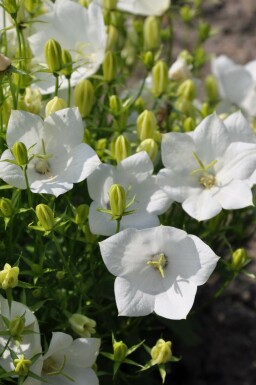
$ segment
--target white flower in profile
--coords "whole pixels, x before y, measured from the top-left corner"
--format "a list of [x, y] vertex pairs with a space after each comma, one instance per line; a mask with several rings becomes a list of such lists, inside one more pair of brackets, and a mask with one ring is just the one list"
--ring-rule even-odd
[[234, 115], [227, 125], [215, 114], [207, 116], [191, 134], [175, 133], [169, 133], [164, 135], [162, 143], [162, 158], [165, 168], [160, 171], [157, 177], [157, 182], [172, 199], [181, 203], [183, 208], [189, 215], [198, 220], [207, 220], [217, 215], [222, 209], [238, 209], [253, 205], [250, 178], [256, 168], [256, 145], [250, 142], [240, 141], [239, 126], [239, 122], [246, 128], [245, 120], [239, 113]]
[[178, 57], [176, 61], [172, 64], [168, 71], [168, 78], [176, 81], [183, 81], [192, 77], [192, 75], [190, 67], [182, 57]]
[[[29, 308], [21, 303], [14, 301], [11, 302], [11, 309], [9, 309], [8, 301], [0, 295], [0, 331], [8, 333], [5, 335], [0, 335], [0, 349], [1, 353], [0, 362], [0, 367], [7, 371], [11, 371], [15, 369], [12, 357], [10, 351], [14, 352], [19, 358], [23, 353], [26, 358], [31, 360], [35, 355], [42, 353], [42, 349], [40, 340], [40, 336], [38, 322], [36, 318]], [[37, 366], [37, 360], [34, 365]]]
[[47, 383], [54, 385], [68, 385], [72, 384], [77, 385], [98, 385], [99, 383], [98, 379], [94, 371], [91, 367], [94, 364], [98, 354], [100, 346], [100, 339], [94, 338], [79, 338], [74, 340], [70, 335], [60, 332], [53, 332], [48, 351], [46, 354], [39, 358], [35, 365], [31, 366], [31, 372], [42, 378], [42, 382], [31, 377], [28, 377], [23, 383], [23, 385], [39, 385]]
[[154, 312], [163, 317], [171, 319], [182, 319], [186, 317], [193, 304], [198, 285], [202, 285], [206, 282], [216, 265], [218, 258], [210, 248], [196, 236], [190, 235], [182, 230], [171, 227], [160, 226], [154, 228], [138, 230], [134, 229], [127, 229], [99, 243], [102, 257], [109, 271], [117, 277], [115, 281], [115, 296], [119, 315], [126, 316], [143, 316]]
[[82, 142], [84, 129], [82, 120], [77, 108], [67, 108], [56, 112], [47, 117], [44, 121], [37, 115], [22, 111], [12, 111], [9, 122], [7, 132], [7, 144], [9, 148], [2, 153], [0, 165], [0, 178], [10, 185], [24, 190], [26, 186], [23, 170], [18, 165], [5, 161], [14, 159], [11, 149], [15, 142], [23, 142], [28, 150], [28, 157], [31, 158], [27, 167], [27, 175], [30, 188], [33, 193], [45, 193], [57, 196], [64, 193], [72, 188], [74, 183], [80, 182], [90, 175], [98, 165], [100, 161], [97, 155], [91, 147]]
[[127, 202], [135, 198], [134, 202], [128, 210], [136, 210], [133, 214], [122, 217], [120, 225], [122, 229], [133, 227], [140, 228], [153, 227], [159, 225], [159, 220], [157, 216], [165, 212], [172, 202], [168, 196], [156, 183], [156, 177], [152, 175], [153, 171], [153, 165], [149, 157], [146, 152], [142, 151], [123, 160], [116, 167], [108, 164], [101, 164], [87, 180], [89, 194], [93, 201], [90, 206], [89, 215], [89, 225], [92, 233], [108, 236], [115, 233], [117, 227], [116, 220], [112, 220], [109, 214], [100, 211], [97, 209], [109, 209], [109, 189], [114, 184], [119, 184], [125, 189]]
[[[32, 52], [36, 62], [46, 68], [46, 63], [44, 55], [44, 47], [47, 40], [54, 39], [58, 41], [63, 49], [68, 50], [72, 56], [74, 71], [71, 77], [71, 83], [73, 87], [79, 80], [89, 77], [95, 73], [104, 59], [107, 36], [101, 7], [92, 2], [87, 9], [83, 6], [70, 0], [56, 0], [51, 10], [38, 18], [38, 20], [33, 22], [33, 29], [36, 32], [28, 38]], [[48, 73], [39, 73], [37, 85], [42, 94], [48, 94], [54, 92], [54, 76]], [[62, 75], [60, 88], [67, 88], [68, 83]]]
[[119, 0], [117, 4], [117, 8], [123, 11], [135, 14], [147, 16], [153, 15], [158, 16], [162, 15], [170, 6], [172, 0]]

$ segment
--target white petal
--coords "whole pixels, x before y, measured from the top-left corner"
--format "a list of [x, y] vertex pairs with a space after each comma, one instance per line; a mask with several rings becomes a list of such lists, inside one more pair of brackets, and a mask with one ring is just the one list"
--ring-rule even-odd
[[73, 338], [69, 335], [65, 333], [61, 332], [53, 332], [52, 334], [52, 338], [50, 342], [50, 344], [48, 350], [44, 356], [44, 360], [48, 358], [49, 357], [53, 356], [58, 353], [64, 351], [62, 350], [68, 349], [71, 345], [73, 341]]
[[228, 210], [244, 208], [248, 206], [253, 205], [253, 198], [251, 189], [248, 182], [246, 181], [233, 180], [228, 184], [220, 188], [216, 195], [216, 200], [217, 198], [223, 208]]
[[154, 296], [149, 294], [144, 293], [138, 290], [131, 285], [130, 282], [123, 278], [116, 278], [115, 283], [115, 295], [118, 312], [120, 316], [143, 316], [152, 313], [154, 306]]
[[96, 338], [79, 338], [74, 340], [68, 348], [66, 355], [67, 360], [67, 364], [76, 367], [91, 367], [95, 362], [99, 352], [100, 344], [100, 339]]
[[200, 194], [191, 196], [184, 201], [182, 205], [183, 209], [192, 217], [198, 220], [198, 221], [207, 220], [215, 216], [220, 212], [222, 208], [220, 204], [217, 199], [213, 196], [211, 191], [213, 188], [208, 190], [206, 189], [202, 190]]
[[148, 155], [145, 151], [142, 151], [138, 153], [128, 157], [121, 162], [119, 164], [117, 167], [118, 173], [121, 177], [124, 173], [127, 175], [133, 176], [136, 180], [140, 182], [145, 180], [148, 176], [152, 174], [153, 170], [153, 164]]
[[225, 125], [228, 130], [230, 134], [230, 138], [232, 142], [246, 142], [251, 143], [256, 141], [256, 138], [248, 122], [240, 111], [238, 111], [228, 116], [224, 121]]
[[117, 227], [117, 223], [115, 220], [111, 220], [111, 215], [98, 211], [97, 209], [103, 207], [97, 202], [95, 201], [91, 203], [89, 210], [89, 218], [88, 216], [90, 231], [94, 234], [108, 236], [115, 234]]
[[114, 166], [106, 164], [100, 164], [91, 175], [87, 178], [88, 191], [91, 198], [96, 201], [100, 204], [99, 208], [108, 208], [105, 206], [109, 201], [109, 197], [108, 192], [111, 185], [115, 183], [114, 178], [116, 174], [116, 169]]
[[169, 133], [163, 135], [161, 147], [162, 155], [162, 160], [165, 167], [177, 172], [181, 170], [187, 170], [189, 174], [197, 165], [192, 153], [196, 151], [195, 145], [193, 139], [189, 135], [181, 133]]
[[156, 1], [142, 0], [121, 0], [119, 1], [118, 2], [118, 9], [135, 14], [147, 16], [152, 15], [160, 16], [161, 15], [170, 7], [170, 0], [160, 0]]
[[26, 187], [25, 179], [24, 174], [19, 166], [16, 165], [8, 162], [4, 162], [3, 159], [8, 159], [13, 160], [14, 158], [10, 150], [5, 150], [2, 155], [1, 157], [0, 168], [0, 178], [2, 179], [8, 184], [12, 186], [16, 187], [20, 189], [25, 189]]

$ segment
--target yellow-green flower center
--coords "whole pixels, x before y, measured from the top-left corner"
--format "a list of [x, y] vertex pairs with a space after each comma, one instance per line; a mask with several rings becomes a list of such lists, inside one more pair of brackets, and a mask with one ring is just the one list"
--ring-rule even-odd
[[35, 164], [35, 169], [37, 173], [42, 174], [43, 174], [50, 177], [51, 176], [50, 173], [51, 170], [50, 165], [47, 161], [42, 159], [38, 159], [36, 163]]
[[149, 265], [153, 267], [154, 269], [158, 270], [162, 278], [164, 278], [164, 270], [167, 265], [167, 261], [166, 257], [164, 253], [161, 253], [154, 255], [151, 260], [147, 262], [147, 265]]
[[216, 185], [216, 180], [215, 176], [211, 173], [207, 172], [217, 163], [217, 160], [215, 160], [206, 165], [205, 166], [199, 157], [194, 151], [193, 154], [193, 155], [200, 167], [199, 168], [192, 171], [191, 175], [196, 174], [201, 174], [198, 180], [200, 185], [204, 186], [207, 189], [209, 189]]
[[205, 187], [207, 189], [209, 189], [214, 186], [216, 181], [215, 177], [211, 174], [207, 174], [207, 173], [203, 175], [199, 178], [199, 183]]

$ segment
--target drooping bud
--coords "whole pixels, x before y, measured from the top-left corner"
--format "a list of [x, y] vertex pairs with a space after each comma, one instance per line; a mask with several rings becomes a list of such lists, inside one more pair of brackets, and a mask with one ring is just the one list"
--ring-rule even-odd
[[53, 39], [49, 39], [45, 44], [44, 48], [44, 52], [47, 65], [49, 69], [52, 74], [55, 74], [62, 69], [62, 50], [60, 45], [57, 41]]
[[96, 333], [95, 326], [96, 328], [96, 322], [83, 314], [75, 313], [69, 318], [69, 322], [71, 326], [72, 330], [80, 336], [86, 338], [91, 337], [91, 335]]
[[89, 206], [85, 204], [81, 204], [76, 208], [75, 221], [77, 225], [81, 225], [85, 224], [88, 218], [89, 210]]
[[143, 30], [144, 45], [146, 50], [153, 50], [159, 48], [161, 42], [160, 25], [159, 20], [157, 17], [153, 16], [149, 16], [145, 19], [144, 23]]
[[121, 161], [131, 155], [131, 146], [129, 140], [123, 135], [119, 135], [114, 141], [112, 145], [112, 157], [116, 159], [117, 163], [120, 163]]
[[119, 36], [118, 30], [115, 26], [111, 25], [109, 25], [107, 29], [108, 35], [107, 33], [107, 38], [106, 51], [113, 50], [116, 46], [118, 39], [118, 34]]
[[248, 259], [248, 256], [246, 250], [242, 248], [236, 250], [232, 253], [231, 262], [231, 267], [233, 271], [239, 271], [244, 265]]
[[0, 270], [0, 283], [1, 287], [5, 290], [16, 287], [18, 284], [19, 267], [16, 266], [12, 267], [7, 262], [4, 266], [4, 268], [1, 272]]
[[151, 350], [152, 363], [153, 365], [157, 364], [159, 365], [167, 363], [169, 361], [171, 361], [172, 355], [171, 347], [172, 345], [171, 341], [164, 341], [163, 339], [159, 339], [156, 344]]
[[168, 74], [169, 79], [171, 79], [177, 81], [183, 81], [189, 78], [191, 78], [192, 75], [189, 67], [186, 62], [183, 58], [178, 58], [172, 65], [169, 69]]
[[219, 94], [218, 85], [216, 79], [213, 75], [208, 75], [205, 79], [205, 87], [207, 95], [208, 98], [210, 103], [216, 103], [219, 99]]
[[55, 223], [54, 215], [52, 209], [48, 206], [44, 204], [40, 204], [36, 206], [36, 215], [39, 221], [41, 226], [43, 227], [45, 231], [49, 231], [53, 230]]
[[194, 81], [190, 79], [187, 79], [180, 85], [177, 92], [179, 97], [180, 97], [186, 100], [193, 101], [195, 97], [196, 90]]
[[154, 93], [156, 97], [160, 97], [166, 90], [168, 85], [168, 70], [167, 65], [164, 61], [160, 60], [154, 65], [154, 66], [152, 70], [153, 90]]
[[114, 360], [118, 362], [122, 362], [125, 359], [128, 349], [127, 345], [122, 341], [115, 341], [113, 345], [114, 359]]
[[65, 49], [62, 49], [62, 53], [61, 57], [62, 63], [62, 68], [60, 72], [63, 75], [67, 78], [70, 78], [73, 72], [72, 61], [72, 57], [69, 51]]
[[13, 146], [12, 145], [12, 150], [11, 150], [16, 162], [17, 162], [17, 165], [22, 166], [24, 166], [28, 164], [28, 156], [27, 149], [24, 143], [22, 142], [15, 142]]
[[103, 71], [103, 78], [105, 82], [110, 82], [115, 79], [117, 72], [117, 59], [116, 54], [112, 51], [107, 51], [102, 65]]
[[109, 192], [109, 201], [110, 209], [112, 213], [112, 219], [121, 219], [124, 213], [126, 206], [126, 193], [124, 188], [119, 184], [113, 184], [110, 188], [108, 194]]
[[22, 315], [17, 317], [11, 320], [10, 319], [9, 326], [9, 331], [11, 336], [14, 337], [20, 337], [24, 330], [25, 326], [25, 314]]
[[45, 115], [46, 117], [57, 111], [62, 110], [60, 109], [65, 109], [67, 106], [67, 104], [65, 100], [56, 96], [48, 102], [45, 107]]
[[20, 358], [15, 359], [13, 360], [15, 368], [15, 373], [19, 375], [20, 376], [27, 376], [27, 375], [32, 364], [32, 361], [28, 359], [25, 358], [24, 354], [21, 354]]
[[11, 200], [7, 198], [2, 198], [0, 201], [0, 211], [1, 211], [3, 216], [6, 217], [11, 217], [13, 213], [13, 208]]
[[93, 85], [90, 80], [86, 79], [83, 79], [79, 81], [75, 87], [74, 92], [74, 103], [79, 109], [80, 114], [83, 118], [87, 117], [90, 113], [92, 109], [94, 101], [94, 89]]
[[158, 151], [158, 146], [155, 140], [150, 138], [148, 139], [143, 140], [137, 148], [136, 152], [146, 151], [150, 158], [153, 163], [155, 161]]
[[137, 129], [138, 135], [141, 141], [145, 139], [152, 138], [154, 137], [154, 134], [157, 129], [157, 121], [154, 112], [147, 110], [145, 110], [138, 116], [137, 121]]

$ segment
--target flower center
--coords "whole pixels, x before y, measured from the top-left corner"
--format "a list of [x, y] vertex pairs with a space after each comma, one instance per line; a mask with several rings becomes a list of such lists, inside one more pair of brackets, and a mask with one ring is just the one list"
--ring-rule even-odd
[[43, 367], [42, 370], [44, 375], [49, 375], [58, 371], [59, 370], [57, 366], [56, 362], [52, 357], [48, 357], [43, 363]]
[[209, 189], [214, 186], [216, 181], [215, 177], [211, 174], [207, 174], [207, 173], [203, 175], [199, 178], [199, 183], [205, 187], [207, 189]]
[[164, 253], [161, 253], [154, 255], [151, 260], [147, 262], [147, 265], [149, 265], [153, 267], [153, 268], [158, 270], [162, 278], [164, 278], [164, 270], [167, 265], [167, 261], [166, 257]]
[[51, 169], [50, 170], [50, 165], [47, 161], [43, 159], [39, 159], [35, 164], [35, 169], [37, 173], [47, 175], [45, 176], [51, 177], [50, 173]]
[[204, 165], [200, 158], [199, 157], [194, 151], [193, 154], [193, 155], [200, 167], [197, 169], [193, 170], [191, 174], [193, 174], [191, 175], [199, 173], [202, 174], [199, 178], [198, 180], [200, 185], [204, 186], [206, 189], [210, 189], [211, 188], [216, 184], [216, 180], [215, 176], [211, 173], [207, 172], [217, 163], [217, 160], [215, 160], [209, 163], [208, 165]]

